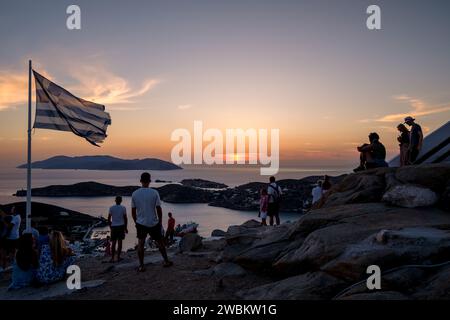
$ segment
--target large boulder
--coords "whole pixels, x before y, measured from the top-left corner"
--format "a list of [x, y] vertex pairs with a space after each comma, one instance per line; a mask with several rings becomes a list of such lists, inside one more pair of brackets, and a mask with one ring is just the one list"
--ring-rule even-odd
[[367, 277], [366, 270], [369, 265], [378, 265], [384, 271], [394, 267], [410, 264], [436, 263], [446, 261], [450, 255], [450, 231], [433, 228], [416, 227], [397, 230], [383, 230], [378, 234], [374, 234], [359, 243], [354, 244], [350, 244], [340, 256], [323, 266], [321, 270], [340, 278], [355, 282], [363, 278]]
[[237, 293], [238, 297], [249, 300], [312, 300], [331, 299], [335, 293], [344, 288], [347, 284], [341, 280], [338, 279], [323, 272], [312, 272], [288, 278], [283, 280], [261, 286], [245, 291], [241, 291]]
[[440, 207], [444, 209], [445, 210], [450, 211], [450, 180], [447, 185], [445, 190], [443, 192], [440, 199]]
[[385, 189], [385, 184], [384, 175], [386, 170], [381, 170], [377, 171], [372, 170], [363, 172], [346, 176], [339, 184], [334, 186], [324, 197], [321, 201], [319, 207], [329, 207], [346, 204], [357, 203], [362, 203], [377, 202], [380, 200]]
[[345, 252], [349, 246], [357, 245], [370, 236], [375, 234], [384, 229], [395, 229], [419, 227], [440, 227], [444, 228], [450, 226], [450, 214], [436, 208], [398, 208], [379, 203], [369, 203], [367, 204], [354, 204], [316, 210], [304, 217], [292, 226], [291, 235], [292, 247], [283, 251], [272, 266], [280, 273], [291, 275], [319, 269]]
[[409, 297], [399, 292], [393, 291], [380, 291], [376, 290], [372, 292], [361, 293], [347, 296], [338, 299], [341, 300], [361, 300], [365, 301], [370, 300], [384, 300], [388, 301], [397, 300], [403, 301], [404, 300], [409, 300]]
[[255, 246], [245, 250], [237, 255], [233, 260], [237, 263], [246, 267], [247, 268], [259, 271], [270, 272], [273, 262], [277, 260], [277, 259], [287, 246], [287, 242], [275, 242], [262, 246]]
[[[430, 164], [415, 166], [408, 166], [397, 168], [379, 168], [348, 175], [343, 178], [341, 182], [333, 186], [331, 190], [314, 206], [314, 208], [329, 207], [345, 204], [377, 202], [381, 200], [386, 190], [399, 190], [398, 188], [403, 185], [414, 185], [430, 189], [436, 193], [438, 197], [441, 195], [448, 197], [446, 193], [446, 189], [450, 180], [450, 163], [441, 163], [439, 164]], [[427, 191], [427, 199], [429, 204], [434, 197]], [[447, 207], [444, 202], [443, 207]], [[411, 187], [404, 187], [410, 189]]]
[[244, 276], [248, 273], [242, 267], [237, 264], [233, 263], [220, 263], [213, 268], [213, 275], [220, 277], [239, 277]]
[[438, 164], [430, 164], [415, 166], [407, 166], [401, 167], [396, 170], [396, 178], [403, 183], [416, 184], [429, 188], [439, 193], [442, 192], [445, 187], [450, 179], [450, 163], [440, 163]]
[[202, 247], [202, 239], [198, 234], [194, 233], [189, 233], [185, 235], [184, 235], [180, 241], [179, 244], [179, 249], [181, 253], [185, 252], [194, 251]]
[[230, 226], [225, 237], [227, 244], [231, 245], [238, 244], [247, 245], [251, 245], [255, 241], [261, 238], [261, 228], [248, 228], [240, 226]]
[[211, 234], [212, 237], [222, 237], [226, 236], [227, 233], [225, 231], [218, 229], [214, 229]]
[[413, 185], [407, 184], [395, 186], [386, 192], [383, 196], [382, 200], [393, 205], [410, 208], [432, 206], [438, 202], [439, 198], [435, 192], [430, 189], [424, 187]]
[[260, 270], [264, 266], [270, 266], [276, 258], [286, 247], [290, 234], [289, 232], [291, 225], [289, 222], [276, 227], [262, 227], [259, 223], [247, 222], [240, 226], [231, 226], [228, 230], [225, 238], [228, 244], [224, 251], [224, 260], [237, 262], [246, 267]]
[[450, 264], [446, 265], [436, 269], [436, 273], [430, 277], [430, 278], [423, 282], [422, 286], [416, 288], [415, 292], [413, 294], [413, 299], [425, 300], [450, 299]]

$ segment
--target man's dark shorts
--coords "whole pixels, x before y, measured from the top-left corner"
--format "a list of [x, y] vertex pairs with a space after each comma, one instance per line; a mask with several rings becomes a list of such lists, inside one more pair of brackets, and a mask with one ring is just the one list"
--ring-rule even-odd
[[279, 204], [277, 203], [269, 203], [268, 206], [268, 216], [278, 216], [279, 214]]
[[125, 226], [123, 225], [121, 226], [112, 226], [111, 229], [111, 240], [113, 241], [120, 240], [124, 240], [125, 236]]
[[163, 236], [162, 233], [161, 225], [160, 224], [154, 225], [156, 226], [149, 227], [139, 224], [136, 223], [137, 238], [141, 240], [146, 238], [148, 234], [153, 239], [151, 240], [157, 241], [161, 240]]

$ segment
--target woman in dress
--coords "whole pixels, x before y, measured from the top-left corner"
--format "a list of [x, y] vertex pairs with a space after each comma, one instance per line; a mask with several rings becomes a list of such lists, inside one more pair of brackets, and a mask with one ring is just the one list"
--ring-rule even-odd
[[61, 232], [57, 231], [53, 231], [50, 237], [49, 243], [42, 245], [39, 262], [39, 268], [37, 272], [37, 281], [42, 284], [47, 284], [63, 280], [66, 275], [67, 268], [74, 263], [75, 259], [73, 251], [67, 247], [66, 242]]
[[399, 143], [400, 151], [400, 166], [403, 166], [408, 165], [408, 153], [410, 142], [410, 133], [409, 131], [404, 124], [400, 124], [396, 127], [400, 133], [400, 134], [397, 139]]

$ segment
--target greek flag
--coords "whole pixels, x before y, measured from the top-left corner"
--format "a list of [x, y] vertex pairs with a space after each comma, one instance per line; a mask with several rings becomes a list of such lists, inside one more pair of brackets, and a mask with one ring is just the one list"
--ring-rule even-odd
[[106, 134], [107, 128], [111, 123], [110, 115], [105, 110], [105, 106], [81, 99], [73, 95], [63, 88], [52, 82], [33, 70], [36, 87], [36, 114], [34, 128], [38, 128], [65, 131], [70, 131], [79, 136], [84, 138], [93, 145], [98, 146], [97, 143], [102, 143], [107, 136]]

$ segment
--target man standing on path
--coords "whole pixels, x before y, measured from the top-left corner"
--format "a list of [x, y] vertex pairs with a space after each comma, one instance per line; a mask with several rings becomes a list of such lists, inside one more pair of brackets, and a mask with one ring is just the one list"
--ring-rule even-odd
[[111, 261], [109, 262], [114, 262], [115, 255], [116, 251], [116, 242], [117, 244], [117, 262], [121, 261], [122, 242], [125, 238], [125, 234], [128, 233], [127, 226], [128, 225], [126, 208], [122, 204], [122, 197], [118, 195], [115, 199], [116, 204], [109, 208], [108, 221], [111, 231], [111, 239], [112, 243], [111, 254]]
[[270, 220], [270, 224], [272, 227], [274, 223], [274, 219], [275, 217], [276, 225], [280, 225], [279, 209], [280, 205], [282, 192], [281, 193], [281, 188], [277, 185], [275, 181], [275, 177], [271, 176], [270, 178], [270, 182], [268, 186], [267, 191], [269, 196], [268, 205], [268, 213]]
[[404, 119], [406, 124], [410, 126], [411, 127], [410, 134], [410, 141], [408, 153], [408, 164], [413, 165], [416, 160], [419, 154], [422, 147], [423, 138], [423, 134], [421, 126], [419, 124], [415, 123], [415, 119], [409, 116]]
[[162, 211], [159, 193], [155, 190], [149, 187], [152, 178], [148, 172], [143, 172], [140, 180], [142, 187], [133, 192], [131, 201], [132, 211], [132, 217], [135, 223], [136, 227], [138, 242], [138, 248], [139, 266], [138, 271], [142, 272], [145, 271], [144, 262], [144, 246], [147, 235], [149, 235], [157, 244], [164, 261], [164, 267], [170, 267], [173, 263], [168, 258], [163, 237], [161, 230], [162, 226]]

